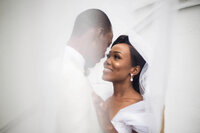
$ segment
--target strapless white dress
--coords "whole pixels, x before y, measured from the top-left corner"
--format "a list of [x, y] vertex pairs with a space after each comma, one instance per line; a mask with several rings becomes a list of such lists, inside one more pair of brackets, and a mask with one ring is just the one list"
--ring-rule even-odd
[[149, 133], [148, 124], [150, 116], [150, 114], [146, 112], [145, 111], [145, 105], [144, 101], [140, 101], [140, 102], [130, 105], [122, 109], [115, 115], [111, 121], [115, 128], [118, 132], [119, 133], [132, 133], [132, 130], [136, 131], [138, 133]]

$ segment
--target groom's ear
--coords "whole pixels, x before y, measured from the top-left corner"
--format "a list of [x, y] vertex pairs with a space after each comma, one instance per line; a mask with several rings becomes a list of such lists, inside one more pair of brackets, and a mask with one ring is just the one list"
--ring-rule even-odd
[[135, 75], [134, 76], [139, 74], [139, 73], [141, 69], [139, 65], [136, 66], [131, 68], [131, 74]]
[[92, 40], [96, 42], [101, 42], [99, 41], [105, 38], [104, 33], [104, 29], [102, 28], [97, 28], [93, 29], [93, 36]]
[[98, 37], [102, 37], [104, 34], [104, 29], [100, 27], [96, 29], [97, 35]]
[[95, 40], [95, 41], [102, 37], [103, 33], [103, 28], [94, 28], [90, 30], [90, 36], [93, 41]]

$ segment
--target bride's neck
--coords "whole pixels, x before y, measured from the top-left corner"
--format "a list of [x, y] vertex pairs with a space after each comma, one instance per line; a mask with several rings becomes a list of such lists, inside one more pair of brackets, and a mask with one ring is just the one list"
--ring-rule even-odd
[[130, 95], [131, 94], [136, 93], [136, 90], [135, 92], [130, 81], [128, 80], [124, 80], [126, 81], [114, 82], [113, 83], [114, 91], [113, 96], [118, 97], [126, 97]]

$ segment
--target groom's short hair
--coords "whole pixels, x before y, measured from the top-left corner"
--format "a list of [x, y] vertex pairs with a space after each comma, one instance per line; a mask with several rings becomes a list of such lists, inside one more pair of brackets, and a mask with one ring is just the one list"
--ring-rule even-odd
[[112, 29], [111, 23], [107, 15], [102, 11], [98, 9], [89, 9], [83, 12], [78, 15], [75, 21], [74, 27], [72, 32], [72, 36], [81, 35], [88, 31], [89, 29], [94, 28], [102, 28], [104, 31], [104, 33], [107, 33], [111, 31]]

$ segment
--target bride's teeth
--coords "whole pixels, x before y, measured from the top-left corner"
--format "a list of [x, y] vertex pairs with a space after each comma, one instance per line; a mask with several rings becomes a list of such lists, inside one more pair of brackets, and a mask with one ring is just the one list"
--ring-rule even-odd
[[104, 68], [104, 71], [107, 72], [112, 72], [110, 69]]

